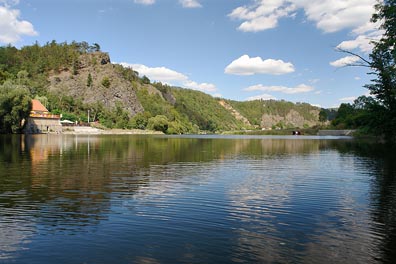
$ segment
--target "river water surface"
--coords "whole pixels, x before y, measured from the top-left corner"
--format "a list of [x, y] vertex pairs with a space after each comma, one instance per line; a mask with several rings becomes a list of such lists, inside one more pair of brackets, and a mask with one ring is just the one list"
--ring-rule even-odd
[[391, 147], [359, 142], [345, 138], [297, 137], [191, 136], [137, 136], [131, 135], [109, 136], [38, 135], [34, 136], [0, 136], [0, 263], [222, 263], [396, 263], [396, 153]]

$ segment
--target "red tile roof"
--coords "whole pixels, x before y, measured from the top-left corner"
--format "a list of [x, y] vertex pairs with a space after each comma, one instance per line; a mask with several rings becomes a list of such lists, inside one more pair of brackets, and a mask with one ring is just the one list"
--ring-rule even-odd
[[32, 111], [39, 112], [49, 112], [44, 105], [42, 105], [40, 101], [36, 99], [33, 99], [32, 102]]

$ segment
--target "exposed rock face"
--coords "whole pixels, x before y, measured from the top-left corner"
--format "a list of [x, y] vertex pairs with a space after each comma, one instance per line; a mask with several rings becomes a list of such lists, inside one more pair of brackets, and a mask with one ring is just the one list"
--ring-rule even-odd
[[237, 120], [242, 121], [245, 125], [250, 127], [252, 126], [248, 119], [242, 115], [230, 105], [225, 102], [224, 100], [220, 100], [219, 103], [221, 105], [226, 109], [231, 112], [231, 113]]
[[283, 117], [279, 115], [275, 115], [263, 114], [261, 122], [261, 127], [266, 129], [270, 129], [274, 127], [284, 126], [285, 127], [298, 127], [302, 128], [305, 126], [313, 126], [317, 124], [317, 121], [312, 121], [314, 120], [318, 120], [319, 112], [319, 110], [314, 110], [310, 111], [310, 114], [314, 117], [310, 120], [308, 120], [303, 117], [300, 113], [295, 110], [292, 109]]
[[108, 53], [100, 52], [92, 52], [94, 53], [89, 53], [81, 55], [79, 59], [80, 66], [80, 70], [81, 69], [97, 65], [98, 64], [103, 65], [110, 64], [111, 62], [110, 57]]
[[[96, 52], [94, 53], [84, 54], [80, 56], [79, 67], [75, 75], [68, 70], [52, 76], [49, 78], [50, 84], [49, 90], [56, 93], [68, 95], [74, 98], [83, 98], [83, 102], [88, 104], [93, 103], [100, 102], [106, 107], [112, 108], [119, 104], [132, 116], [139, 112], [143, 112], [143, 108], [140, 103], [136, 95], [134, 88], [130, 82], [126, 80], [122, 76], [115, 68], [116, 66], [110, 63], [110, 59], [107, 53]], [[89, 75], [91, 75], [92, 83], [88, 84]]]
[[274, 126], [276, 126], [280, 121], [284, 120], [284, 118], [278, 115], [275, 115], [263, 114], [261, 122], [261, 127], [266, 129], [270, 129]]
[[168, 101], [171, 105], [175, 105], [176, 103], [176, 99], [173, 94], [169, 91], [168, 90], [164, 92], [163, 91], [162, 95], [166, 101]]

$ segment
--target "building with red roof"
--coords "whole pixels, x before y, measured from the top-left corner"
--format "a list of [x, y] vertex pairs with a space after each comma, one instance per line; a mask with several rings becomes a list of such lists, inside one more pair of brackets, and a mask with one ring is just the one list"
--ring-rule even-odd
[[55, 132], [58, 133], [62, 132], [62, 127], [60, 121], [60, 116], [58, 115], [51, 114], [45, 106], [37, 99], [32, 99], [32, 109], [28, 118], [27, 122], [25, 126], [25, 133], [31, 134]]

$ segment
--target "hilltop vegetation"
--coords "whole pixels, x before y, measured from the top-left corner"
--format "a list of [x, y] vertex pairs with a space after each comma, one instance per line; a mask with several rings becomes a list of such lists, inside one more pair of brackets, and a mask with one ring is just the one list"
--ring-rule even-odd
[[[216, 98], [202, 92], [165, 85], [161, 83], [153, 83], [146, 77], [131, 69], [112, 63], [108, 54], [100, 51], [100, 46], [96, 43], [92, 45], [85, 42], [59, 43], [53, 41], [42, 46], [37, 43], [20, 49], [10, 46], [0, 47], [0, 115], [1, 133], [20, 132], [22, 125], [21, 120], [27, 116], [30, 110], [30, 99], [35, 98], [39, 100], [53, 113], [62, 115], [65, 120], [87, 122], [89, 112], [89, 120], [109, 128], [131, 128], [159, 130], [169, 134], [194, 133], [201, 131], [218, 132], [218, 131], [272, 128], [306, 127], [318, 124], [319, 109], [308, 104], [295, 104], [283, 101], [257, 101], [241, 102]], [[20, 107], [11, 110], [13, 102]], [[12, 111], [12, 116], [6, 114]]]
[[235, 109], [248, 119], [250, 123], [256, 126], [269, 129], [282, 128], [280, 129], [288, 128], [305, 127], [305, 128], [319, 124], [318, 123], [319, 109], [307, 103], [299, 103], [295, 104], [290, 102], [285, 101], [265, 100], [267, 101], [258, 100], [245, 102], [241, 102], [228, 100], [228, 103]]

